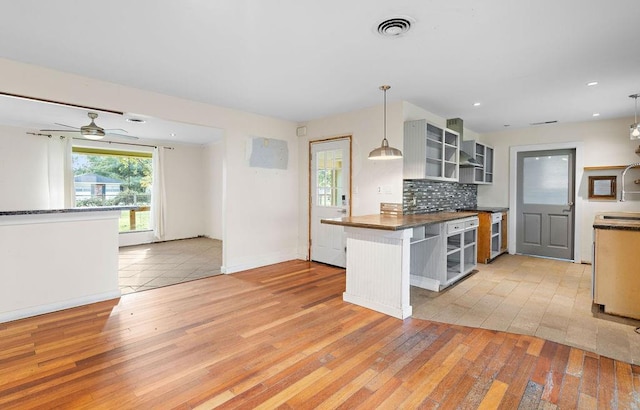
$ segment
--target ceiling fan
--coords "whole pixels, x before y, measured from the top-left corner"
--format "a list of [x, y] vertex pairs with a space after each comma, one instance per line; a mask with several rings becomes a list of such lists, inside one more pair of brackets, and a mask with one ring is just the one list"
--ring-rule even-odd
[[123, 129], [105, 129], [95, 124], [95, 120], [98, 116], [98, 114], [94, 112], [88, 112], [88, 116], [91, 120], [90, 124], [80, 127], [76, 127], [59, 123], [54, 123], [57, 125], [73, 129], [74, 130], [46, 129], [40, 131], [45, 132], [79, 132], [84, 137], [91, 140], [98, 140], [104, 138], [106, 135], [121, 138], [137, 140], [138, 137], [112, 132], [117, 131], [127, 133], [127, 131]]

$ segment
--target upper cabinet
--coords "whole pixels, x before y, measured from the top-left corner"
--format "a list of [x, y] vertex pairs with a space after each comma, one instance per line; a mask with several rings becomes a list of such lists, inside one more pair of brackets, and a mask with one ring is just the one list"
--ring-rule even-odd
[[403, 179], [427, 179], [443, 181], [459, 181], [459, 148], [460, 138], [457, 132], [429, 123], [425, 120], [405, 121], [404, 128], [403, 159]]
[[489, 184], [493, 183], [493, 168], [494, 152], [493, 148], [482, 143], [471, 140], [469, 141], [463, 141], [461, 145], [461, 149], [475, 159], [480, 166], [466, 166], [460, 168], [460, 178], [459, 182], [464, 183], [485, 184]]

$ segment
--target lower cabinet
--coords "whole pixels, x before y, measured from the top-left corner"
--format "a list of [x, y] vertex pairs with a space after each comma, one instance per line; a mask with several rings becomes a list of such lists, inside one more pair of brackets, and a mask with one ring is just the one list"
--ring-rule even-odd
[[479, 212], [478, 242], [477, 262], [485, 264], [507, 251], [507, 212], [500, 213], [494, 212]]
[[423, 226], [414, 229], [414, 235], [411, 241], [410, 281], [411, 285], [435, 291], [439, 291], [456, 282], [471, 272], [477, 265], [477, 233], [479, 221], [477, 217], [471, 217], [448, 222]]

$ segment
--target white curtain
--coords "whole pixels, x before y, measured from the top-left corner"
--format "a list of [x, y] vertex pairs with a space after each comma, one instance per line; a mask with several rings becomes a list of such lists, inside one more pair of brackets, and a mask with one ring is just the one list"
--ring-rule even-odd
[[70, 208], [75, 207], [75, 188], [73, 166], [72, 155], [73, 157], [72, 144], [72, 138], [67, 137], [63, 140], [64, 146], [63, 157], [64, 165], [63, 163], [64, 175], [64, 208]]
[[152, 201], [151, 212], [154, 236], [159, 240], [164, 239], [165, 231], [165, 212], [166, 196], [165, 189], [164, 166], [164, 146], [154, 147], [153, 158]]
[[48, 209], [55, 209], [75, 207], [75, 198], [74, 181], [72, 159], [72, 138], [66, 137], [50, 137], [48, 141], [47, 151], [48, 179]]

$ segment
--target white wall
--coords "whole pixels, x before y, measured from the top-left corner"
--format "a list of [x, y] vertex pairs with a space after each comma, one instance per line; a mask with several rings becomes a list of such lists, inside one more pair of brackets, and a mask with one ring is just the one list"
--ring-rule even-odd
[[[224, 242], [223, 258], [226, 271], [230, 272], [295, 258], [297, 245], [298, 197], [298, 183], [296, 123], [257, 115], [141, 90], [21, 63], [0, 59], [0, 91], [83, 105], [107, 108], [175, 121], [219, 128], [225, 130], [224, 159], [226, 166], [226, 203], [224, 209]], [[284, 171], [249, 169], [245, 154], [246, 139], [252, 136], [283, 139], [289, 143], [289, 168]], [[173, 155], [175, 164], [185, 163], [187, 155], [178, 152]], [[174, 198], [171, 203], [174, 208], [178, 204], [184, 205], [184, 199]], [[201, 215], [198, 224], [205, 226], [207, 218]], [[171, 230], [171, 235], [182, 234], [180, 229]], [[206, 213], [214, 212], [211, 208], [202, 211]], [[175, 218], [189, 217], [183, 214]], [[211, 220], [218, 217], [212, 213]], [[186, 222], [191, 227], [195, 224]], [[199, 232], [205, 232], [204, 227]]]
[[[480, 136], [481, 141], [493, 146], [495, 150], [494, 171], [494, 184], [484, 185], [478, 187], [478, 203], [483, 206], [509, 206], [509, 185], [510, 181], [509, 168], [509, 151], [512, 146], [561, 143], [566, 142], [582, 142], [584, 156], [583, 161], [584, 167], [599, 166], [624, 165], [640, 161], [640, 157], [635, 152], [640, 142], [629, 140], [628, 133], [629, 125], [633, 122], [632, 118], [595, 121], [566, 124], [558, 124], [484, 134]], [[610, 201], [592, 201], [587, 198], [588, 175], [620, 175], [622, 171], [592, 171], [584, 172], [583, 177], [577, 182], [578, 198], [576, 209], [580, 208], [582, 217], [578, 221], [581, 238], [581, 261], [591, 262], [592, 225], [595, 213], [603, 211], [640, 211], [640, 196], [630, 197], [628, 202]], [[640, 178], [640, 170], [631, 170], [628, 174], [628, 180]]]
[[205, 213], [205, 235], [211, 238], [223, 240], [223, 208], [225, 191], [224, 188], [224, 182], [226, 178], [224, 174], [224, 156], [225, 152], [224, 141], [208, 144], [203, 153], [204, 169], [209, 182], [203, 188], [205, 195], [205, 209], [210, 211]]

